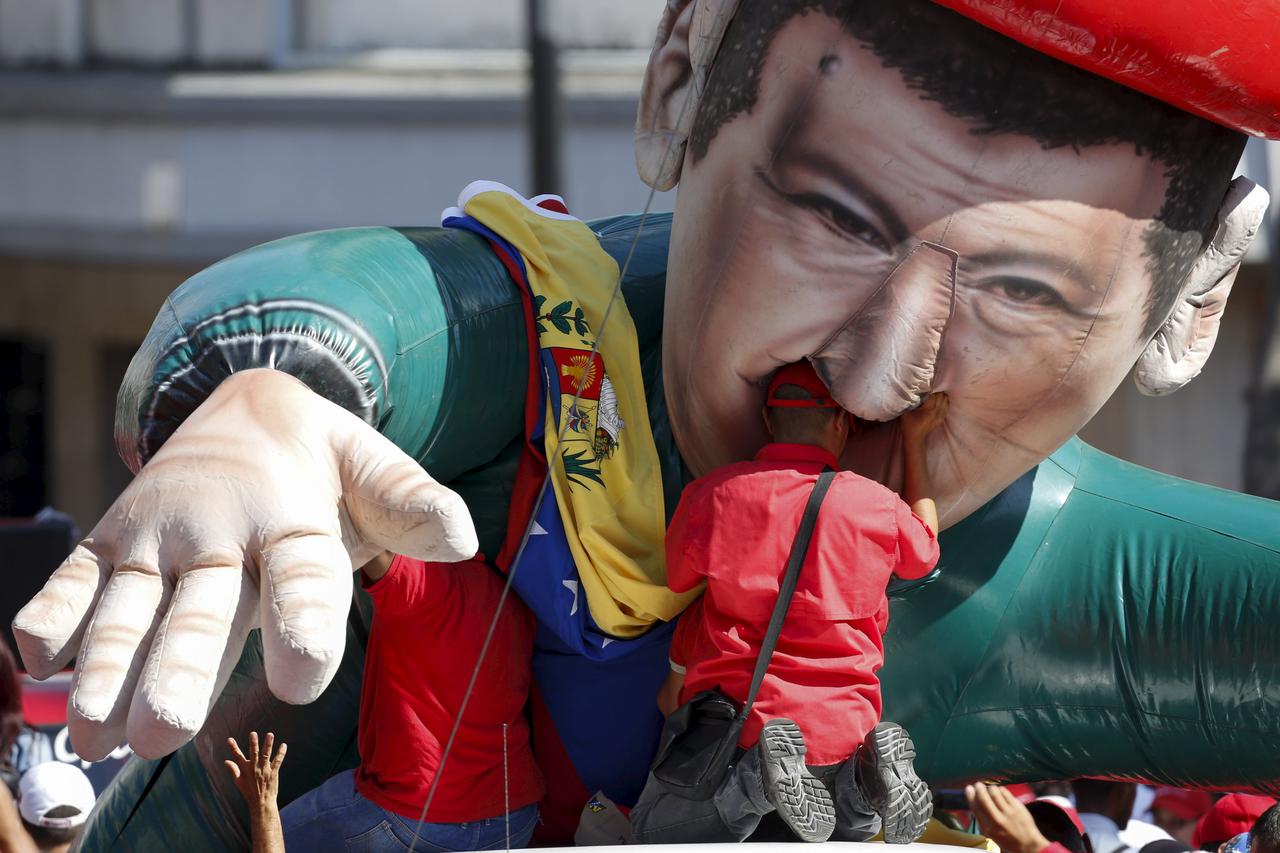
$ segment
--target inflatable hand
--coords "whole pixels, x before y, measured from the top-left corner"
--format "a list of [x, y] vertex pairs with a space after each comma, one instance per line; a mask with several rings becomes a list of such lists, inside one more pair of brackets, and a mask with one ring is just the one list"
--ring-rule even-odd
[[276, 696], [295, 705], [313, 701], [327, 686], [341, 660], [353, 569], [385, 549], [425, 559], [453, 561], [474, 555], [478, 543], [466, 504], [370, 426], [287, 375], [273, 370], [250, 370], [227, 378], [167, 441], [39, 593], [16, 617], [13, 628], [27, 670], [45, 679], [77, 657], [68, 710], [71, 740], [82, 758], [99, 760], [125, 739], [144, 757], [157, 757], [180, 747], [200, 729], [239, 655], [249, 630], [261, 624], [268, 685]]

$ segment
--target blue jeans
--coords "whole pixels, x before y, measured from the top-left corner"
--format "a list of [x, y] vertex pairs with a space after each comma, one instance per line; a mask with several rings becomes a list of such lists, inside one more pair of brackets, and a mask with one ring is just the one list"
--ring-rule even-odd
[[[286, 850], [291, 851], [349, 851], [353, 853], [404, 853], [415, 840], [415, 821], [386, 810], [360, 795], [354, 786], [354, 769], [335, 776], [290, 804], [281, 813]], [[423, 823], [416, 837], [415, 851], [459, 851], [503, 849], [506, 845], [506, 818], [501, 816], [465, 823]], [[510, 847], [521, 848], [527, 845], [537, 821], [537, 804], [531, 804], [510, 813]]]

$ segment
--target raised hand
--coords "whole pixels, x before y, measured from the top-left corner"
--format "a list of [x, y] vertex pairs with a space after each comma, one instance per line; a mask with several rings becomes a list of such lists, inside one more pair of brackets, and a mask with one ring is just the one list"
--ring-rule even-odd
[[279, 699], [299, 705], [314, 700], [327, 686], [341, 660], [354, 569], [385, 549], [426, 560], [455, 561], [473, 556], [478, 545], [465, 503], [369, 426], [284, 373], [256, 369], [228, 377], [165, 443], [90, 533], [14, 620], [13, 628], [27, 671], [45, 679], [77, 657], [67, 712], [73, 746], [86, 760], [100, 759], [126, 739], [143, 757], [158, 757], [180, 747], [199, 730], [237, 660], [249, 630], [261, 625], [268, 686]]
[[233, 778], [233, 783], [249, 806], [251, 833], [251, 848], [254, 853], [284, 853], [285, 847], [277, 799], [280, 768], [286, 755], [287, 745], [282, 742], [273, 756], [274, 733], [268, 732], [260, 749], [257, 731], [251, 731], [249, 735], [249, 755], [244, 755], [234, 737], [228, 737], [227, 744], [234, 758], [223, 761]]
[[935, 491], [929, 469], [927, 455], [925, 451], [925, 439], [945, 421], [949, 406], [949, 399], [945, 393], [939, 392], [928, 395], [917, 408], [901, 415], [899, 420], [903, 439], [903, 483], [902, 498], [935, 535], [939, 532], [939, 519], [934, 499]]
[[223, 761], [230, 772], [235, 786], [251, 809], [276, 803], [278, 791], [279, 772], [287, 751], [287, 744], [282, 742], [273, 755], [274, 733], [268, 732], [260, 749], [258, 733], [252, 730], [249, 734], [249, 752], [247, 756], [241, 749], [234, 737], [228, 737], [227, 744], [234, 758]]
[[966, 785], [966, 797], [982, 833], [996, 843], [1003, 853], [1040, 853], [1051, 844], [1041, 833], [1028, 809], [1003, 787], [980, 784]]

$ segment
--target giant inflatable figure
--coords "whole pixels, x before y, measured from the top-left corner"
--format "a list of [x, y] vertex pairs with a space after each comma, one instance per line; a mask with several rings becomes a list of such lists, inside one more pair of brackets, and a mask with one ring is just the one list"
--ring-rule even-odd
[[637, 163], [646, 182], [679, 189], [675, 213], [579, 223], [554, 199], [523, 200], [502, 186], [473, 184], [438, 228], [361, 228], [296, 236], [241, 253], [193, 277], [168, 299], [120, 390], [116, 440], [138, 477], [14, 623], [26, 665], [39, 678], [76, 659], [69, 717], [75, 749], [97, 758], [127, 738], [139, 755], [100, 803], [85, 849], [219, 849], [245, 843], [244, 814], [220, 769], [225, 734], [270, 727], [291, 744], [281, 795], [286, 801], [352, 764], [367, 602], [352, 593], [352, 568], [384, 548], [436, 560], [487, 553], [539, 616], [535, 742], [553, 794], [543, 809], [554, 837], [596, 789], [624, 803], [638, 792], [659, 722], [651, 697], [663, 673], [670, 623], [686, 602], [662, 591], [661, 532], [684, 481], [756, 450], [763, 385], [778, 365], [811, 358], [843, 405], [863, 420], [844, 463], [893, 487], [898, 464], [897, 416], [936, 390], [950, 395], [949, 416], [928, 447], [944, 524], [942, 564], [932, 582], [895, 591], [884, 676], [886, 715], [911, 729], [930, 782], [1104, 776], [1280, 792], [1280, 505], [1178, 480], [1109, 458], [1072, 437], [1130, 373], [1145, 393], [1167, 394], [1195, 376], [1209, 357], [1235, 273], [1267, 206], [1266, 194], [1235, 174], [1246, 133], [1280, 136], [1280, 73], [1267, 48], [1279, 36], [1277, 3], [1166, 4], [1044, 0], [669, 0], [646, 75], [637, 125]]

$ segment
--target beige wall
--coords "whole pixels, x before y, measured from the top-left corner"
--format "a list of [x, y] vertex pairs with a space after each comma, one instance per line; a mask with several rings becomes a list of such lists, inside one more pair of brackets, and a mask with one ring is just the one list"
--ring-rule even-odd
[[0, 258], [0, 284], [4, 307], [0, 308], [0, 336], [40, 341], [48, 348], [48, 410], [46, 416], [50, 479], [48, 497], [54, 506], [70, 513], [87, 533], [128, 475], [115, 453], [106, 413], [113, 410], [119, 378], [112, 375], [123, 370], [124, 354], [137, 348], [167, 294], [194, 271], [190, 269], [94, 265]]

